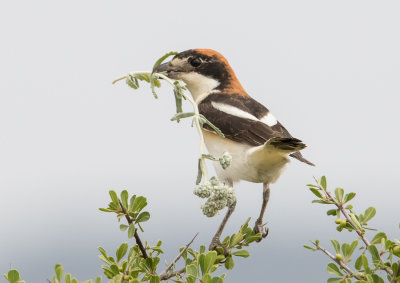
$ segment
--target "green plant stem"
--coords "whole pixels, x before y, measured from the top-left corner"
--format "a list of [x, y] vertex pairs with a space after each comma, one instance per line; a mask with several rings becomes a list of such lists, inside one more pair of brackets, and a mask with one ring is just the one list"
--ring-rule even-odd
[[[204, 144], [205, 146], [203, 131], [202, 133], [202, 128], [200, 125], [200, 114], [197, 105], [193, 99], [184, 92], [182, 92], [182, 96], [192, 104], [193, 108], [195, 114], [194, 114], [193, 118], [195, 122], [195, 125], [199, 135], [200, 141], [200, 164], [203, 176], [204, 176], [204, 180], [208, 180], [208, 173], [207, 168], [205, 162], [205, 158], [203, 157], [204, 153]], [[159, 78], [163, 79], [173, 86], [175, 86], [173, 80], [162, 74], [158, 73], [154, 73], [153, 75], [158, 77]]]
[[[182, 96], [192, 104], [194, 112], [193, 119], [194, 119], [194, 123], [198, 132], [200, 140], [200, 167], [203, 177], [203, 182], [208, 180], [208, 172], [207, 167], [205, 162], [204, 151], [205, 144], [204, 140], [204, 136], [202, 131], [202, 127], [200, 124], [200, 114], [197, 105], [190, 95], [188, 95], [184, 92], [182, 92]], [[117, 82], [127, 78], [129, 74], [133, 76], [136, 74], [144, 74], [155, 77], [159, 79], [163, 79], [164, 80], [174, 87], [175, 87], [174, 81], [161, 73], [154, 73], [146, 71], [140, 72], [134, 71], [136, 72], [130, 72], [128, 75], [120, 77], [116, 79], [111, 83], [115, 84]]]
[[316, 245], [317, 250], [321, 250], [323, 252], [335, 262], [342, 267], [343, 271], [344, 269], [348, 275], [354, 277], [359, 280], [363, 280], [363, 278], [359, 276], [353, 271], [341, 260], [337, 260], [328, 250], [324, 248], [319, 246], [320, 245]]
[[[137, 244], [142, 253], [143, 257], [144, 258], [148, 258], [148, 256], [145, 248], [138, 234], [137, 229], [136, 227], [135, 230], [134, 237]], [[121, 207], [121, 209], [129, 225], [133, 224], [134, 222], [127, 212], [121, 201], [119, 201], [119, 203]]]

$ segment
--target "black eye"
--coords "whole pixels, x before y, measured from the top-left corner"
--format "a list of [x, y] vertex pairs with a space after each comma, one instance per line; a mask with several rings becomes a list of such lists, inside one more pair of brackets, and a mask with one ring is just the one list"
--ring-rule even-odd
[[197, 57], [193, 59], [190, 61], [190, 63], [193, 67], [197, 67], [201, 65], [202, 62], [200, 58]]

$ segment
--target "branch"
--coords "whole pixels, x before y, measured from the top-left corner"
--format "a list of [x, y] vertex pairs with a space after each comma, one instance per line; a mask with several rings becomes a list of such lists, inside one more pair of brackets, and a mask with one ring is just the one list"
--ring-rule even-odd
[[200, 233], [197, 233], [192, 239], [178, 255], [166, 269], [162, 272], [161, 272], [159, 276], [161, 280], [167, 280], [172, 277], [176, 276], [176, 275], [181, 273], [185, 271], [185, 267], [168, 275], [168, 273], [171, 269], [182, 256], [193, 242], [198, 235]]
[[[135, 228], [135, 230], [134, 237], [137, 244], [142, 253], [143, 257], [144, 258], [148, 258], [148, 256], [145, 248], [137, 232], [137, 228]], [[126, 219], [130, 226], [134, 222], [127, 212], [120, 199], [119, 202], [119, 203], [121, 207], [122, 211], [125, 216]]]
[[[360, 229], [357, 229], [357, 226], [353, 224], [353, 223], [350, 217], [345, 209], [341, 203], [337, 204], [335, 202], [335, 204], [344, 216], [349, 223], [354, 227], [356, 232], [359, 236], [366, 246], [367, 248], [371, 245], [367, 238], [365, 236]], [[390, 275], [393, 276], [393, 272], [390, 268], [386, 267], [382, 268]], [[383, 261], [381, 254], [379, 253], [380, 262], [384, 262]], [[327, 194], [331, 199], [333, 199], [330, 193], [328, 191]]]
[[[396, 279], [399, 277], [400, 277], [400, 269], [399, 267], [396, 275], [393, 275], [392, 279], [390, 283], [397, 283], [400, 282]], [[400, 259], [398, 262], [398, 266], [400, 266]]]
[[345, 270], [348, 275], [353, 276], [357, 279], [359, 280], [363, 280], [363, 278], [359, 276], [354, 272], [341, 260], [337, 260], [329, 251], [324, 248], [323, 248], [318, 245], [316, 245], [316, 247], [317, 249], [322, 251], [323, 252], [335, 262], [339, 265], [340, 265], [343, 270]]
[[[344, 216], [346, 218], [347, 222], [351, 224], [356, 232], [364, 243], [367, 249], [370, 245], [371, 245], [367, 238], [366, 238], [364, 234], [353, 222], [351, 218], [348, 214], [346, 210], [343, 206], [343, 203], [339, 202], [339, 203], [333, 198], [331, 194], [328, 190], [324, 190], [320, 185], [318, 181], [314, 178], [315, 179], [319, 189], [326, 193], [327, 198], [328, 196], [328, 201], [330, 201], [334, 203]], [[393, 271], [388, 267], [383, 267], [383, 271], [384, 270], [391, 276], [393, 276]], [[381, 254], [379, 254], [380, 262], [383, 263], [383, 260]]]

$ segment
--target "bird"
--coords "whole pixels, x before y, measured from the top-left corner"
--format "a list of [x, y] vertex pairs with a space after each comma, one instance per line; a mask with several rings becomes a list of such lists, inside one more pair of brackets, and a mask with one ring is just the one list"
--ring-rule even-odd
[[[244, 89], [226, 58], [217, 51], [210, 49], [189, 49], [174, 56], [171, 61], [159, 65], [153, 72], [165, 72], [168, 78], [183, 81], [191, 94], [201, 114], [219, 129], [223, 133], [224, 137], [219, 136], [212, 127], [205, 124], [202, 129], [205, 144], [209, 153], [214, 156], [222, 156], [226, 151], [233, 157], [230, 166], [224, 169], [216, 162], [214, 166], [218, 179], [231, 187], [240, 180], [263, 184], [263, 201], [259, 216], [254, 225], [254, 231], [261, 234], [261, 239], [267, 237], [268, 231], [263, 223], [263, 219], [270, 196], [270, 185], [277, 181], [290, 158], [296, 159], [306, 164], [313, 166], [315, 165], [303, 157], [300, 151], [306, 147], [302, 141], [292, 136], [288, 131], [265, 106], [251, 97]], [[222, 232], [236, 205], [235, 201], [229, 208], [210, 244], [210, 250], [222, 245], [220, 239]]]

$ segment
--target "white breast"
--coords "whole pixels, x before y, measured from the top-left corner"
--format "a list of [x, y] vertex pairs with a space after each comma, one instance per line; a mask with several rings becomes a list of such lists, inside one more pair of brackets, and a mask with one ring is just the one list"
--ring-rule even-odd
[[204, 137], [206, 146], [210, 154], [218, 158], [223, 155], [224, 152], [228, 152], [232, 157], [232, 161], [230, 166], [224, 170], [218, 162], [214, 162], [214, 166], [219, 179], [228, 183], [231, 184], [240, 180], [244, 180], [257, 183], [272, 183], [276, 181], [282, 172], [285, 165], [289, 160], [286, 153], [282, 153], [271, 147], [257, 146], [252, 146], [232, 141], [226, 138], [223, 138], [207, 130], [203, 130]]

